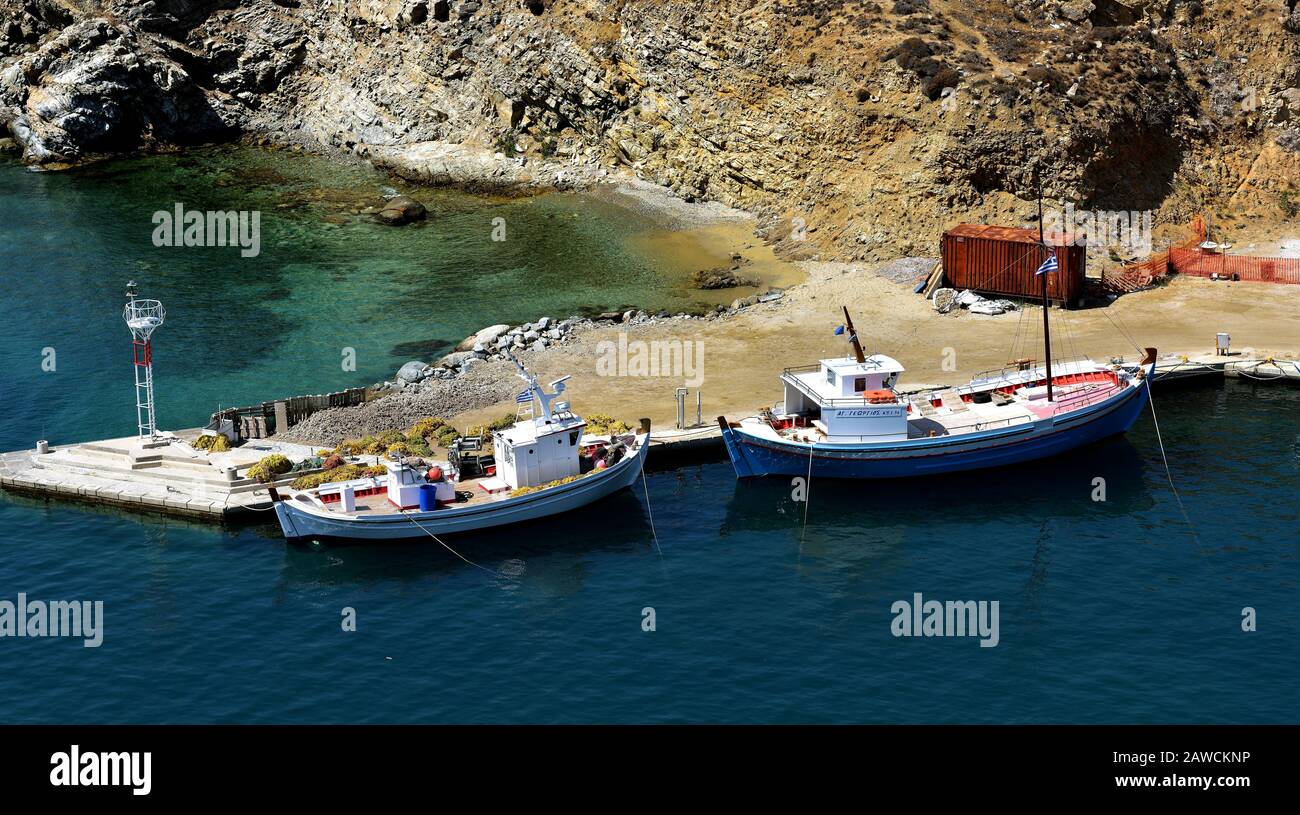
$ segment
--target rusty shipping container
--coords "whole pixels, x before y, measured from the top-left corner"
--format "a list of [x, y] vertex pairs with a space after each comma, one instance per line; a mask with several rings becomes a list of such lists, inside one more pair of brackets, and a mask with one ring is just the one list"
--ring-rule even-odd
[[[1039, 246], [1038, 230], [962, 223], [942, 235], [941, 254], [946, 285], [960, 290], [969, 289], [987, 295], [1033, 299], [1041, 299], [1041, 283], [1035, 272], [1047, 256]], [[1048, 298], [1055, 304], [1069, 306], [1077, 304], [1083, 296], [1086, 266], [1086, 246], [1084, 240], [1069, 234], [1047, 233], [1044, 240], [1057, 256], [1058, 272], [1048, 275]]]

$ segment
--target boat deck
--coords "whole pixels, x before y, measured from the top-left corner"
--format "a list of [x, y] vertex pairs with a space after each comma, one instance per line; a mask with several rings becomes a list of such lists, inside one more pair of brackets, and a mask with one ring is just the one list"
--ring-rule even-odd
[[[331, 513], [353, 517], [365, 515], [376, 516], [399, 515], [404, 512], [390, 501], [386, 490], [371, 495], [357, 496], [355, 500], [355, 511], [344, 513], [341, 501], [312, 502], [312, 506], [323, 507]], [[456, 493], [468, 493], [470, 497], [465, 501], [439, 506], [439, 509], [462, 508], [490, 503], [510, 497], [511, 492], [508, 488], [492, 494], [481, 487], [485, 482], [493, 482], [494, 478], [473, 478], [455, 482]]]
[[[1069, 413], [1114, 396], [1128, 386], [1111, 381], [1089, 381], [1055, 386], [1052, 402], [1020, 393], [999, 400], [980, 402], [962, 400], [955, 390], [938, 391], [932, 394], [913, 394], [907, 397], [911, 408], [907, 422], [908, 439], [953, 436], [1015, 426]], [[827, 441], [828, 437], [819, 422], [811, 422], [805, 426], [778, 429], [760, 418], [743, 421], [746, 431], [776, 440], [816, 443]], [[942, 402], [939, 406], [932, 405], [933, 399]]]
[[[365, 516], [380, 517], [408, 514], [419, 509], [401, 509], [389, 500], [386, 476], [369, 482], [382, 490], [371, 494], [355, 496], [354, 509], [350, 512], [344, 512], [341, 500], [318, 501], [320, 489], [336, 495], [340, 485], [336, 484], [294, 493], [289, 496], [290, 500], [309, 502], [313, 508], [323, 509], [332, 514], [353, 518]], [[466, 500], [440, 505], [434, 511], [460, 509], [507, 500], [512, 497], [512, 489], [497, 475], [462, 479], [453, 483], [458, 496], [463, 494], [468, 496]], [[627, 456], [635, 456], [640, 448], [636, 446], [636, 435], [628, 434], [617, 438], [629, 445]], [[610, 436], [584, 437], [584, 443], [610, 443]], [[589, 471], [584, 477], [595, 477], [600, 471]], [[444, 462], [433, 462], [445, 470], [449, 466]]]

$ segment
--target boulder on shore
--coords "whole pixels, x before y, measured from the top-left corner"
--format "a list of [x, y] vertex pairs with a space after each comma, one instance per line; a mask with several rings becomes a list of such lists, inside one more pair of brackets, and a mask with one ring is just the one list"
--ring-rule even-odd
[[717, 268], [696, 271], [693, 277], [693, 281], [696, 287], [702, 290], [713, 290], [746, 286], [758, 286], [758, 281], [743, 277], [738, 274], [738, 267], [733, 267], [729, 269]]
[[497, 324], [483, 329], [467, 337], [458, 344], [454, 350], [459, 351], [469, 351], [474, 349], [476, 345], [490, 346], [494, 344], [499, 337], [510, 330], [510, 326], [505, 324]]
[[427, 214], [425, 206], [419, 202], [409, 197], [399, 195], [387, 201], [376, 217], [379, 221], [392, 225], [403, 225], [411, 222], [425, 219]]
[[397, 379], [407, 382], [419, 382], [424, 376], [423, 372], [428, 367], [426, 363], [412, 360], [408, 362], [401, 367], [397, 373]]

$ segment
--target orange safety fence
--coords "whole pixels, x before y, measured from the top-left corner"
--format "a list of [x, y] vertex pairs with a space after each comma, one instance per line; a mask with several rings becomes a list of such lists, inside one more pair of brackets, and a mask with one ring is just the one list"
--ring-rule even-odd
[[1117, 293], [1131, 292], [1147, 286], [1171, 273], [1208, 277], [1213, 275], [1232, 280], [1300, 284], [1300, 258], [1260, 257], [1229, 255], [1200, 248], [1208, 233], [1202, 216], [1196, 215], [1189, 225], [1191, 237], [1184, 242], [1152, 256], [1144, 262], [1102, 272], [1102, 285], [1105, 290]]
[[1197, 249], [1170, 249], [1170, 263], [1174, 270], [1181, 274], [1208, 277], [1217, 274], [1219, 278], [1245, 281], [1300, 284], [1300, 258], [1260, 257], [1229, 255]]

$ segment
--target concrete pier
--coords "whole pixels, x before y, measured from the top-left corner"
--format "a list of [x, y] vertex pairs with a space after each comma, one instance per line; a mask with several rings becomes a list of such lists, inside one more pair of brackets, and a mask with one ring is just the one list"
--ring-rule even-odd
[[[68, 445], [51, 445], [44, 454], [34, 449], [0, 454], [0, 487], [16, 493], [60, 498], [167, 514], [221, 520], [271, 508], [265, 484], [246, 476], [246, 471], [264, 456], [279, 452], [294, 460], [313, 455], [314, 449], [298, 444], [278, 443], [268, 439], [251, 441], [229, 452], [209, 454], [192, 448], [186, 441], [199, 435], [199, 430], [187, 430], [153, 440], [131, 437]], [[279, 478], [276, 484], [287, 484], [301, 472]]]

